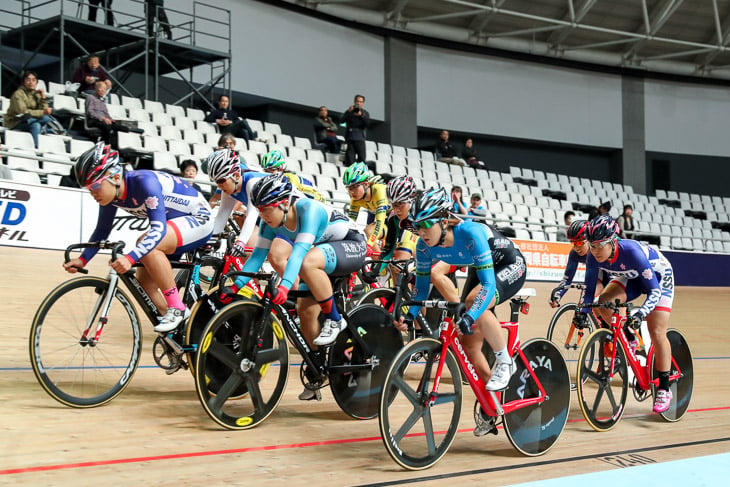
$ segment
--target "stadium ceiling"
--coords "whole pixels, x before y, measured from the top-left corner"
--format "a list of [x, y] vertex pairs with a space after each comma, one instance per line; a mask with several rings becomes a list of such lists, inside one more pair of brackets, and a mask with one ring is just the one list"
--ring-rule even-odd
[[730, 79], [730, 0], [375, 0], [284, 0], [291, 3], [347, 20], [433, 38], [535, 55], [634, 70], [706, 78]]

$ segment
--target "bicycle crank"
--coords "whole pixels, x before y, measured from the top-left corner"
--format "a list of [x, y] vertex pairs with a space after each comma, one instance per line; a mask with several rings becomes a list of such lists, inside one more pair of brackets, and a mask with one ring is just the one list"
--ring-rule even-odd
[[635, 376], [632, 381], [632, 391], [635, 398], [639, 403], [647, 399], [651, 395], [649, 390], [644, 390], [639, 387], [637, 381]]
[[156, 339], [153, 345], [153, 357], [156, 364], [165, 371], [167, 375], [171, 375], [181, 368], [187, 369], [187, 364], [183, 358], [184, 349], [168, 335], [159, 335]]

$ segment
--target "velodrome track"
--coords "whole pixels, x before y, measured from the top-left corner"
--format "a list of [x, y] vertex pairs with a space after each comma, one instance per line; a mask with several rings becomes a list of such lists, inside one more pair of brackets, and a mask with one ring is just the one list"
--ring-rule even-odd
[[[236, 432], [222, 430], [209, 420], [196, 399], [192, 377], [185, 370], [169, 376], [152, 364], [151, 347], [154, 333], [146, 322], [142, 365], [124, 393], [105, 407], [79, 411], [62, 406], [47, 395], [36, 382], [28, 361], [28, 331], [37, 305], [55, 285], [71, 277], [61, 269], [62, 252], [0, 247], [0, 310], [4, 344], [0, 359], [0, 485], [267, 485], [395, 485], [407, 482], [422, 485], [474, 484], [503, 485], [597, 472], [610, 472], [627, 467], [730, 452], [730, 326], [730, 288], [677, 288], [671, 325], [681, 329], [693, 350], [695, 373], [694, 393], [688, 414], [679, 423], [668, 423], [650, 412], [650, 402], [638, 403], [630, 393], [624, 418], [614, 430], [604, 433], [593, 432], [583, 419], [574, 396], [566, 429], [556, 446], [544, 456], [529, 458], [515, 452], [504, 434], [479, 438], [471, 436], [473, 393], [466, 388], [460, 431], [451, 449], [438, 464], [425, 472], [402, 471], [388, 456], [380, 440], [377, 421], [356, 421], [341, 412], [326, 389], [321, 402], [299, 402], [298, 367], [292, 367], [287, 391], [277, 410], [259, 428]], [[545, 302], [552, 283], [527, 283], [538, 290], [538, 297], [532, 298], [530, 315], [521, 317], [521, 338], [544, 336], [552, 310]], [[105, 257], [100, 256], [89, 266], [94, 274], [105, 275]], [[663, 471], [671, 485], [673, 463]]]

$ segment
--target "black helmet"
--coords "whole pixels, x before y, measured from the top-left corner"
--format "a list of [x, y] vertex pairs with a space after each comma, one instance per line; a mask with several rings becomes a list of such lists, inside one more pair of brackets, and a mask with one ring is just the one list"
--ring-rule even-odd
[[94, 147], [88, 150], [79, 156], [74, 169], [74, 175], [80, 187], [86, 187], [102, 178], [109, 170], [121, 170], [121, 164], [118, 152], [111, 150], [111, 145], [106, 145], [102, 142], [98, 142]]
[[609, 215], [602, 215], [593, 219], [590, 223], [587, 238], [590, 242], [603, 242], [617, 238], [619, 231], [618, 223]]
[[566, 230], [566, 234], [569, 241], [574, 242], [579, 241], [583, 241], [587, 239], [587, 232], [590, 225], [587, 220], [574, 220]]

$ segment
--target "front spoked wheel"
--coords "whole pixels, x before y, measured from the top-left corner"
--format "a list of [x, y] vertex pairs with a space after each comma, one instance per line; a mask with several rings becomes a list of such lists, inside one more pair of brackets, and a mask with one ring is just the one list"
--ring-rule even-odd
[[596, 327], [594, 323], [594, 318], [592, 313], [588, 315], [587, 327], [582, 330], [576, 329], [572, 322], [575, 315], [577, 305], [574, 303], [566, 303], [559, 307], [551, 319], [547, 332], [546, 338], [556, 345], [563, 355], [568, 365], [571, 379], [575, 377], [577, 369], [578, 356], [583, 342], [587, 336], [591, 334]]
[[213, 421], [225, 428], [235, 430], [252, 428], [265, 420], [274, 410], [282, 397], [288, 377], [289, 354], [284, 332], [279, 322], [273, 315], [267, 320], [262, 333], [257, 335], [253, 330], [260, 324], [263, 307], [257, 302], [241, 301], [224, 308], [212, 319], [203, 332], [195, 363], [195, 381], [197, 395], [205, 411]]
[[135, 372], [139, 363], [142, 340], [138, 318], [127, 295], [117, 288], [110, 305], [106, 324], [101, 328], [100, 317], [103, 302], [109, 287], [109, 281], [98, 277], [79, 277], [66, 282], [55, 288], [42, 303], [37, 311], [31, 328], [29, 345], [31, 365], [38, 382], [51, 397], [68, 406], [82, 408], [98, 406], [111, 401], [126, 388]]
[[[381, 307], [371, 304], [357, 306], [348, 316], [348, 328], [339, 334], [329, 353], [329, 373], [330, 387], [337, 403], [344, 412], [356, 419], [372, 419], [378, 414], [379, 399], [385, 376], [393, 358], [403, 345], [403, 340], [400, 333], [393, 325], [391, 315]], [[353, 339], [353, 333], [358, 333], [359, 340]], [[359, 339], [364, 344], [365, 348], [361, 346]]]
[[[557, 347], [550, 341], [543, 339], [532, 339], [523, 345], [522, 349], [526, 360], [532, 368], [547, 397], [543, 403], [520, 408], [504, 416], [504, 428], [510, 443], [520, 452], [529, 456], [542, 455], [553, 447], [563, 430], [567, 421], [570, 405], [570, 378], [566, 362]], [[503, 396], [503, 403], [540, 396], [538, 385], [530, 373], [527, 365], [518, 355], [515, 361], [516, 369]]]
[[[671, 346], [672, 364], [670, 372], [670, 377], [680, 376], [675, 380], [670, 380], [670, 389], [673, 396], [668, 410], [659, 414], [666, 420], [672, 422], [679, 421], [686, 413], [688, 409], [692, 394], [693, 386], [693, 363], [690, 349], [683, 335], [677, 329], [669, 329], [666, 334]], [[655, 357], [652, 352], [652, 379], [657, 379], [658, 375], [655, 363]], [[652, 387], [654, 394], [656, 388]]]
[[613, 362], [613, 374], [611, 370], [613, 349], [613, 335], [611, 331], [606, 329], [598, 329], [591, 334], [584, 344], [579, 355], [576, 381], [580, 408], [587, 422], [595, 431], [607, 431], [613, 428], [620, 420], [624, 412], [629, 383], [627, 365], [623, 348], [617, 344], [616, 356]]
[[381, 436], [386, 449], [395, 462], [409, 470], [425, 469], [435, 464], [447, 451], [453, 442], [458, 429], [462, 403], [462, 387], [458, 365], [450, 350], [446, 356], [437, 394], [433, 392], [437, 369], [441, 358], [442, 343], [436, 339], [424, 338], [408, 343], [394, 359], [386, 377], [380, 400], [379, 421]]

